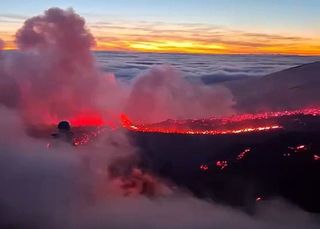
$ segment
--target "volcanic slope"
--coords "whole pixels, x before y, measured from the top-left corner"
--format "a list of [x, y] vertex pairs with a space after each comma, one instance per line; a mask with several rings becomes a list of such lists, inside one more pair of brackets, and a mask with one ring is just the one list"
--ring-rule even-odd
[[226, 86], [232, 91], [236, 103], [236, 107], [239, 111], [248, 112], [257, 112], [269, 110], [299, 109], [302, 107], [320, 107], [320, 61], [294, 67], [265, 76], [261, 78], [242, 80], [226, 83]]

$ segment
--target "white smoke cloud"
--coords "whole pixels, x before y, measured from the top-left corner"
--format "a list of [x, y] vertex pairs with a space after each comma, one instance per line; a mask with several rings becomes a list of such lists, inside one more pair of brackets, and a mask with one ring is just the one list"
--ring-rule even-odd
[[112, 74], [107, 74], [100, 72], [89, 48], [94, 44], [94, 38], [85, 26], [85, 20], [71, 10], [63, 10], [56, 8], [51, 8], [42, 15], [28, 19], [17, 33], [16, 38], [19, 51], [16, 55], [12, 55], [4, 61], [5, 66], [0, 83], [2, 90], [0, 101], [7, 106], [16, 106], [28, 123], [44, 123], [51, 120], [68, 119], [76, 115], [93, 113], [114, 118], [125, 110], [141, 120], [158, 121], [169, 118], [184, 118], [222, 114], [229, 114], [232, 110], [232, 96], [228, 89], [220, 87], [209, 87], [202, 84], [192, 84], [182, 77], [178, 71], [166, 66], [153, 68], [145, 74], [141, 76], [128, 88], [116, 80]]
[[89, 49], [94, 43], [94, 39], [90, 32], [86, 29], [84, 20], [71, 10], [64, 10], [53, 8], [46, 11], [44, 15], [39, 16], [28, 19], [17, 33], [16, 38], [19, 53], [7, 60], [5, 72], [11, 79], [16, 81], [17, 86], [19, 89], [19, 95], [12, 94], [13, 99], [19, 97], [17, 106], [28, 121], [33, 121], [43, 122], [54, 117], [58, 118], [69, 117], [77, 113], [84, 113], [92, 110], [97, 111], [101, 111], [97, 99], [100, 90], [108, 90], [110, 85], [105, 76], [99, 74], [96, 69], [94, 60]]
[[126, 112], [135, 120], [151, 122], [161, 121], [170, 118], [199, 118], [223, 115], [229, 115], [233, 112], [232, 107], [234, 105], [233, 101], [233, 97], [229, 90], [221, 86], [207, 86], [200, 83], [191, 83], [181, 76], [181, 74], [173, 68], [169, 66], [163, 66], [161, 67], [155, 67], [144, 74], [136, 78], [126, 106]]

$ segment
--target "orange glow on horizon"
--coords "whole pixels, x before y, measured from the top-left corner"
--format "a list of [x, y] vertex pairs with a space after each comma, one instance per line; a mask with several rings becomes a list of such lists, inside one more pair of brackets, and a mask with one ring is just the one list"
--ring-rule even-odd
[[[129, 52], [139, 52], [162, 53], [171, 53], [194, 54], [250, 54], [255, 54], [260, 55], [267, 54], [286, 55], [316, 56], [320, 55], [320, 46], [317, 50], [308, 44], [304, 44], [298, 47], [269, 47], [259, 48], [261, 47], [253, 48], [241, 48], [224, 46], [223, 44], [212, 44], [206, 45], [194, 43], [193, 45], [187, 46], [180, 45], [178, 46], [168, 46], [165, 44], [172, 43], [171, 41], [167, 41], [162, 43], [152, 42], [127, 42], [126, 45], [116, 44], [101, 42], [97, 41], [97, 46], [92, 48], [92, 51], [106, 51]], [[17, 47], [13, 41], [5, 41], [5, 45], [3, 50], [17, 50]]]
[[[167, 24], [151, 25], [147, 23], [143, 24], [110, 23], [110, 25], [105, 26], [103, 25], [89, 24], [88, 27], [96, 39], [96, 47], [92, 47], [93, 51], [155, 52], [156, 53], [175, 53], [198, 54], [272, 54], [295, 55], [320, 55], [320, 39], [317, 34], [313, 37], [293, 36], [286, 34], [275, 34], [253, 33], [245, 31], [238, 31], [225, 28], [218, 28], [208, 25], [197, 25], [198, 27], [191, 25]], [[17, 49], [14, 35], [21, 25], [18, 24], [12, 27], [3, 26], [0, 31], [0, 37], [5, 43], [4, 50], [12, 50]]]
[[290, 45], [268, 44], [268, 46], [248, 46], [234, 45], [222, 42], [218, 43], [213, 43], [194, 40], [179, 40], [178, 38], [173, 40], [159, 40], [155, 39], [147, 40], [131, 40], [125, 37], [124, 37], [122, 42], [112, 40], [108, 42], [101, 41], [98, 36], [97, 40], [97, 46], [91, 49], [95, 51], [114, 51], [137, 52], [171, 53], [200, 54], [265, 54], [300, 55], [312, 56], [313, 55], [320, 55], [320, 46], [317, 46], [317, 42], [313, 41], [309, 43], [306, 42], [302, 43], [298, 43]]

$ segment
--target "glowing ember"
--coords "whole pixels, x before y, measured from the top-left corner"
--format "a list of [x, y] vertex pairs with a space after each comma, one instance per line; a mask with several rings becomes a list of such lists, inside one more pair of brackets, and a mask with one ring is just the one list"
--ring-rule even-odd
[[207, 171], [209, 169], [208, 165], [207, 165], [203, 164], [205, 165], [200, 165], [200, 170], [205, 171]]
[[299, 150], [307, 148], [304, 146], [306, 145], [300, 145], [302, 146], [297, 146], [298, 151]]
[[289, 153], [284, 153], [283, 156], [286, 157], [290, 157], [292, 155]]
[[251, 151], [251, 148], [246, 148], [245, 150], [240, 153], [237, 157], [237, 160], [242, 160], [246, 155], [248, 153]]
[[95, 138], [99, 136], [105, 129], [101, 128], [97, 128], [97, 129], [89, 131], [85, 133], [84, 132], [81, 136], [73, 138], [73, 145], [75, 146], [84, 145], [89, 143]]
[[314, 153], [313, 158], [315, 161], [320, 161], [320, 156], [315, 154]]
[[218, 161], [216, 162], [216, 166], [220, 168], [221, 170], [225, 169], [228, 165], [228, 162], [224, 160], [222, 161]]
[[297, 145], [299, 146], [289, 147], [287, 147], [295, 152], [303, 152], [307, 150], [308, 149], [306, 145]]

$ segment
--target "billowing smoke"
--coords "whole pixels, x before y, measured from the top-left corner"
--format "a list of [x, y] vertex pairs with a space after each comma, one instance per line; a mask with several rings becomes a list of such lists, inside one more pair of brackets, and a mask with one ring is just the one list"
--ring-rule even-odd
[[135, 79], [134, 85], [128, 100], [126, 110], [130, 117], [136, 120], [141, 120], [147, 122], [153, 122], [165, 120], [169, 118], [199, 118], [223, 115], [228, 115], [233, 112], [232, 105], [234, 105], [232, 95], [226, 87], [218, 86], [208, 86], [194, 82], [194, 84], [184, 79], [179, 72], [169, 66], [164, 66], [160, 67], [155, 67], [145, 74], [140, 76]]
[[16, 35], [16, 41], [19, 52], [4, 61], [5, 66], [1, 83], [2, 90], [1, 102], [8, 106], [16, 106], [28, 122], [39, 123], [47, 122], [51, 120], [67, 119], [77, 115], [89, 115], [98, 114], [102, 116], [111, 115], [115, 117], [124, 110], [139, 120], [161, 121], [168, 118], [184, 118], [231, 113], [232, 97], [227, 88], [219, 88], [209, 87], [201, 84], [195, 85], [188, 82], [175, 70], [169, 67], [158, 67], [139, 77], [130, 87], [126, 88], [116, 81], [113, 75], [106, 74], [98, 70], [90, 49], [95, 43], [93, 36], [85, 26], [85, 20], [71, 10], [63, 10], [56, 8], [51, 8], [42, 15], [28, 19]]
[[163, 228], [275, 228], [299, 228], [303, 227], [316, 228], [313, 218], [308, 214], [286, 204], [263, 206], [253, 218], [238, 210], [218, 205], [208, 201], [200, 200], [146, 171], [139, 169], [135, 148], [122, 131], [105, 132], [94, 144], [79, 148], [64, 144], [48, 149], [46, 140], [31, 137], [24, 132], [24, 124], [46, 124], [52, 120], [67, 119], [77, 115], [98, 114], [104, 117], [113, 117], [124, 111], [138, 120], [157, 121], [168, 118], [181, 118], [212, 115], [220, 115], [232, 112], [233, 100], [229, 91], [221, 87], [210, 87], [199, 84], [191, 84], [170, 67], [158, 67], [139, 77], [129, 87], [123, 86], [111, 75], [107, 75], [99, 71], [89, 49], [94, 45], [94, 38], [86, 28], [84, 20], [72, 11], [53, 8], [48, 10], [42, 15], [27, 20], [16, 36], [18, 52], [0, 60], [0, 136], [0, 224], [1, 228], [146, 228], [154, 227]]
[[19, 52], [15, 55], [11, 56], [5, 60], [4, 73], [4, 80], [1, 80], [1, 86], [7, 90], [8, 92], [1, 96], [1, 100], [7, 105], [16, 106], [21, 112], [25, 119], [31, 122], [43, 123], [53, 119], [69, 118], [77, 114], [83, 114], [97, 112], [101, 113], [104, 108], [99, 103], [100, 99], [100, 95], [107, 95], [113, 86], [110, 79], [113, 76], [107, 76], [97, 71], [90, 49], [95, 43], [94, 39], [90, 32], [86, 29], [84, 20], [71, 10], [62, 10], [57, 8], [53, 8], [46, 11], [44, 15], [39, 16], [28, 19], [20, 30], [16, 33], [16, 41]]

